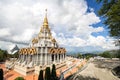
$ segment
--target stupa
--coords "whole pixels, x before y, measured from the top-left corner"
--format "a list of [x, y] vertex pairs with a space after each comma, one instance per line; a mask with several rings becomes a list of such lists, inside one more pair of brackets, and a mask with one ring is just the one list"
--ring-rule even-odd
[[19, 52], [19, 57], [17, 61], [15, 61], [15, 63], [14, 70], [24, 75], [25, 75], [35, 72], [37, 74], [39, 74], [39, 72], [42, 68], [43, 70], [48, 66], [52, 67], [52, 64], [54, 64], [59, 67], [62, 66], [63, 62], [65, 61], [66, 55], [66, 49], [62, 47], [59, 46], [55, 38], [53, 38], [51, 31], [49, 27], [49, 25], [47, 17], [47, 9], [45, 15], [44, 19], [43, 24], [37, 36], [32, 39], [30, 43], [30, 46], [25, 48], [20, 49]]

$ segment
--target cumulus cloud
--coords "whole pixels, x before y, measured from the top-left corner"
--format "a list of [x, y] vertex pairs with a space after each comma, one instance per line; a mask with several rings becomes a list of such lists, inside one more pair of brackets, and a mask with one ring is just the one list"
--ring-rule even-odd
[[8, 28], [1, 28], [0, 31], [1, 35], [0, 33], [0, 37], [3, 37], [11, 35], [10, 34], [10, 29]]
[[[100, 22], [101, 21], [99, 17], [94, 13], [94, 9], [87, 6], [87, 2], [84, 0], [43, 0], [45, 1], [39, 0], [0, 0], [0, 33], [1, 31], [0, 37], [2, 41], [1, 43], [1, 47], [8, 48], [7, 45], [2, 44], [4, 38], [10, 40], [14, 42], [26, 42], [28, 43], [39, 31], [42, 24], [45, 12], [44, 10], [47, 8], [48, 10], [48, 18], [50, 27], [52, 30], [53, 35], [57, 40], [61, 46], [68, 47], [70, 49], [74, 50], [75, 48], [79, 49], [77, 48], [87, 49], [86, 47], [90, 46], [91, 47], [97, 47], [101, 49], [111, 49], [115, 48], [110, 37], [108, 38], [101, 35], [101, 36], [94, 37], [90, 34], [104, 31], [104, 28], [100, 26], [96, 28], [95, 29], [92, 25]], [[90, 12], [87, 12], [87, 9], [90, 9]]]

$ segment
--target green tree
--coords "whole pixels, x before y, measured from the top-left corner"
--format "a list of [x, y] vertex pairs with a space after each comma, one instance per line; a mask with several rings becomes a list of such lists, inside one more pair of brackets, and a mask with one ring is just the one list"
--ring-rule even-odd
[[3, 73], [3, 69], [0, 69], [0, 80], [4, 80]]
[[105, 19], [104, 24], [107, 25], [110, 30], [110, 35], [117, 38], [120, 38], [120, 0], [97, 0], [98, 3], [102, 3], [103, 4], [99, 11], [98, 12], [99, 15], [104, 17]]
[[99, 3], [102, 3], [103, 4], [99, 11], [98, 12], [99, 15], [104, 17], [105, 18], [104, 23], [108, 28], [109, 30], [110, 36], [111, 36], [117, 39], [115, 42], [118, 44], [115, 46], [119, 46], [119, 51], [118, 52], [120, 55], [120, 0], [95, 0]]
[[52, 69], [51, 76], [52, 80], [58, 80], [58, 77], [56, 75], [56, 69], [55, 64], [52, 65]]
[[16, 78], [14, 79], [16, 80], [26, 80], [22, 77], [18, 77]]
[[111, 58], [111, 54], [107, 51], [106, 51], [101, 54], [99, 55], [106, 58]]
[[8, 52], [5, 50], [0, 49], [0, 62], [2, 62], [6, 60], [8, 56]]
[[50, 67], [46, 67], [45, 74], [45, 80], [51, 80], [51, 73], [50, 75], [51, 71], [50, 73]]
[[79, 52], [77, 56], [78, 58], [82, 58], [82, 56]]
[[40, 70], [40, 71], [39, 75], [38, 80], [44, 80], [43, 77], [43, 70]]
[[88, 56], [87, 54], [86, 59], [89, 60], [91, 56], [89, 54]]

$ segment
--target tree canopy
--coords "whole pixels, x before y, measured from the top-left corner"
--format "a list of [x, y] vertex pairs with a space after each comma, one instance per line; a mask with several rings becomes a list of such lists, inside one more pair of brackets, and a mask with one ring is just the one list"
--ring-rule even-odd
[[45, 72], [45, 80], [51, 80], [51, 76], [50, 67], [46, 67]]
[[106, 51], [101, 54], [99, 55], [106, 58], [111, 58], [112, 57], [109, 51]]
[[51, 79], [54, 80], [59, 80], [56, 74], [56, 68], [54, 63], [52, 66]]
[[43, 77], [43, 70], [40, 70], [38, 78], [38, 80], [44, 80]]
[[95, 0], [99, 3], [102, 3], [102, 5], [99, 11], [98, 12], [99, 15], [104, 17], [105, 19], [104, 23], [107, 27], [108, 25], [109, 33], [111, 34], [109, 35], [118, 39], [120, 39], [120, 0]]
[[0, 80], [4, 80], [3, 73], [3, 69], [0, 69]]
[[22, 77], [18, 77], [13, 80], [26, 80]]
[[7, 59], [8, 54], [9, 53], [5, 50], [0, 49], [0, 62], [5, 61], [6, 57]]

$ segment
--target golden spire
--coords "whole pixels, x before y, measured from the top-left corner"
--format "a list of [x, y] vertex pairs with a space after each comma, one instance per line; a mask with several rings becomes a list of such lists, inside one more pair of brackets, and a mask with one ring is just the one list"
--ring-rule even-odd
[[48, 22], [47, 15], [47, 9], [45, 9], [46, 12], [43, 24], [43, 26], [48, 26]]

